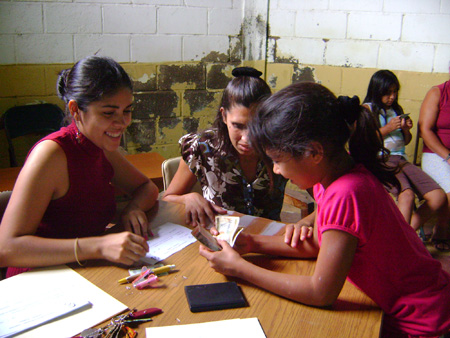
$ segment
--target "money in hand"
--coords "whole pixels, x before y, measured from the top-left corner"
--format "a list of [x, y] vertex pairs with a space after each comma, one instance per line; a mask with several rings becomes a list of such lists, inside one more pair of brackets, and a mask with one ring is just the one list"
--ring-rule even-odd
[[244, 228], [242, 227], [239, 228], [239, 217], [233, 216], [216, 216], [215, 221], [215, 226], [220, 235], [215, 236], [211, 235], [209, 231], [202, 227], [198, 226], [191, 232], [194, 237], [200, 242], [211, 250], [214, 251], [218, 251], [223, 250], [217, 241], [217, 239], [221, 239], [227, 241], [232, 247], [235, 241], [239, 234]]

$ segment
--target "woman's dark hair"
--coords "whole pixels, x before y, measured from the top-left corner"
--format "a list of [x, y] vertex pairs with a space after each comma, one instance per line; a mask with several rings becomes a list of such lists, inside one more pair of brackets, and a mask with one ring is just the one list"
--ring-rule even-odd
[[280, 151], [290, 154], [295, 157], [300, 157], [311, 150], [311, 143], [315, 141], [323, 145], [325, 156], [331, 159], [347, 151], [346, 146], [348, 141], [348, 150], [355, 162], [363, 164], [369, 170], [384, 184], [390, 186], [398, 186], [398, 181], [395, 177], [396, 170], [387, 166], [386, 162], [388, 151], [384, 148], [382, 138], [373, 116], [370, 111], [361, 106], [358, 97], [337, 97], [329, 90], [320, 84], [304, 82], [290, 85], [269, 97], [258, 106], [256, 113], [249, 127], [251, 141], [257, 151], [264, 153], [268, 150]]
[[221, 150], [227, 153], [233, 152], [234, 150], [229, 136], [227, 127], [223, 120], [222, 114], [220, 110], [221, 106], [227, 113], [233, 106], [243, 106], [247, 108], [253, 108], [253, 105], [271, 94], [270, 88], [264, 80], [259, 77], [263, 74], [259, 71], [250, 67], [240, 67], [233, 69], [232, 74], [234, 77], [228, 84], [223, 93], [221, 103], [217, 113], [216, 118], [212, 127], [217, 129], [217, 151]]
[[[377, 125], [380, 127], [379, 118], [381, 112], [384, 111], [382, 100], [382, 96], [387, 95], [390, 89], [394, 85], [397, 91], [401, 90], [400, 89], [400, 84], [397, 78], [394, 73], [388, 70], [380, 70], [373, 74], [370, 80], [366, 96], [363, 103], [371, 103], [373, 113], [376, 118]], [[403, 114], [403, 109], [398, 103], [398, 95], [393, 102], [392, 107], [398, 116], [399, 115]]]
[[75, 100], [78, 106], [82, 111], [86, 111], [89, 104], [115, 94], [122, 88], [126, 88], [132, 91], [132, 83], [130, 78], [123, 68], [115, 61], [109, 57], [97, 56], [89, 56], [77, 62], [72, 68], [61, 71], [58, 78], [57, 85], [57, 91], [58, 95], [67, 105], [70, 100]]

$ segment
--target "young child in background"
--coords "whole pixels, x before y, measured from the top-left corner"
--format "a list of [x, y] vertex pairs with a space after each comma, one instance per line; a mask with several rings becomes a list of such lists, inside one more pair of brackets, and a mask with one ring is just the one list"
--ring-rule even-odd
[[[148, 233], [148, 222], [145, 212], [153, 206], [158, 196], [157, 186], [124, 158], [119, 151], [121, 137], [131, 120], [133, 101], [132, 84], [130, 78], [119, 64], [107, 57], [91, 56], [76, 63], [72, 68], [62, 71], [58, 79], [57, 91], [63, 101], [72, 121], [70, 125], [42, 139], [31, 150], [17, 180], [0, 226], [0, 266], [9, 266], [7, 277], [18, 274], [31, 268], [63, 264], [76, 261], [81, 265], [81, 261], [91, 259], [105, 259], [113, 262], [130, 265], [144, 256], [149, 249], [145, 238]], [[116, 211], [114, 185], [133, 197], [122, 213], [122, 223], [126, 231], [119, 233], [104, 235], [105, 228], [112, 221]]]
[[[232, 249], [226, 241], [218, 240], [224, 250], [213, 252], [201, 245], [199, 253], [208, 260], [211, 267], [222, 274], [241, 278], [269, 291], [295, 301], [314, 306], [328, 306], [336, 300], [347, 278], [377, 303], [384, 312], [382, 337], [396, 337], [437, 336], [450, 331], [448, 305], [450, 301], [450, 275], [443, 270], [439, 261], [433, 259], [412, 228], [405, 220], [384, 186], [399, 186], [394, 168], [387, 166], [383, 156], [386, 152], [378, 133], [375, 120], [370, 112], [359, 105], [359, 98], [337, 98], [325, 87], [312, 83], [298, 83], [289, 86], [274, 94], [260, 105], [250, 126], [250, 139], [273, 160], [274, 172], [288, 178], [301, 189], [313, 188], [317, 208], [315, 213], [307, 217], [310, 226], [314, 225], [313, 237], [301, 241], [297, 230], [287, 244], [283, 236], [266, 236], [241, 233]], [[251, 252], [301, 258], [318, 257], [313, 276], [301, 276], [269, 271], [246, 260], [240, 255]]]
[[[175, 175], [163, 197], [164, 200], [185, 204], [186, 213], [186, 223], [192, 226], [214, 224], [215, 214], [226, 213], [224, 209], [233, 210], [246, 214], [279, 220], [284, 196], [284, 190], [286, 181], [281, 175], [273, 175], [271, 169], [254, 150], [249, 141], [247, 126], [254, 112], [254, 107], [258, 102], [271, 94], [271, 90], [265, 81], [259, 77], [263, 74], [254, 68], [246, 67], [234, 68], [232, 73], [234, 77], [228, 84], [223, 93], [222, 100], [212, 129], [207, 130], [200, 134], [187, 134], [180, 139], [181, 151], [183, 158]], [[191, 188], [198, 180], [201, 184], [203, 196], [196, 192], [191, 192]]]
[[[407, 161], [407, 156], [405, 152], [405, 147], [411, 140], [412, 136], [410, 132], [413, 122], [404, 112], [398, 101], [398, 94], [400, 87], [397, 77], [390, 70], [380, 70], [373, 74], [369, 84], [366, 97], [363, 105], [372, 112], [377, 120], [379, 129], [383, 138], [385, 147], [390, 150], [390, 156], [387, 164], [402, 168], [396, 176], [401, 185], [400, 191], [395, 188], [389, 190], [398, 200], [397, 204], [406, 221], [411, 224], [414, 230], [419, 230], [434, 213], [437, 217], [437, 222], [432, 235], [432, 242], [438, 250], [445, 251], [450, 250], [449, 231], [450, 214], [448, 208], [446, 195], [443, 189], [429, 176], [418, 167]], [[414, 212], [416, 194], [422, 202]]]

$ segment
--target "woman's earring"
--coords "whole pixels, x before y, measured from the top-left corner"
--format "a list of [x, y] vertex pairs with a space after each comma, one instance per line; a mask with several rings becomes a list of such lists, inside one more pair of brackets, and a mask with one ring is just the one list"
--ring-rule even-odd
[[76, 137], [77, 143], [80, 143], [81, 141], [81, 133], [80, 133], [78, 128], [75, 124], [76, 128]]

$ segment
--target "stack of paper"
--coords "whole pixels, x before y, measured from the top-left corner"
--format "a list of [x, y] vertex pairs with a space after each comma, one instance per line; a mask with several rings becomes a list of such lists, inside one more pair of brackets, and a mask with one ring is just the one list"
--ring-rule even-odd
[[0, 337], [8, 337], [21, 332], [20, 337], [68, 337], [73, 336], [85, 329], [94, 326], [127, 309], [127, 307], [68, 267], [63, 265], [49, 268], [36, 269], [7, 279], [0, 282]]

